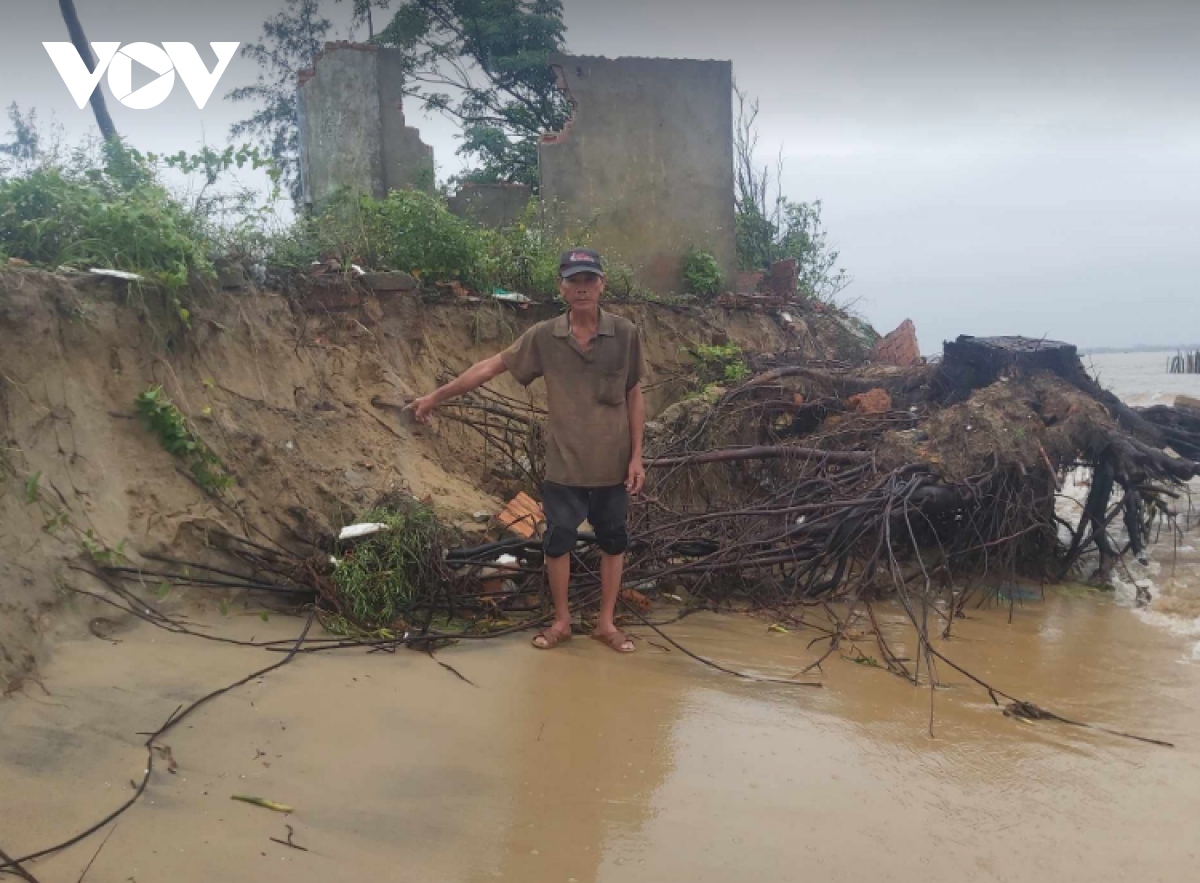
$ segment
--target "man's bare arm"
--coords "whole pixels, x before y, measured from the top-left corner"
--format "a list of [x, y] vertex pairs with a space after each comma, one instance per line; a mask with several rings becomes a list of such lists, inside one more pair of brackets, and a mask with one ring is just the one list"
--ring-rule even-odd
[[447, 401], [470, 392], [501, 375], [507, 371], [501, 355], [497, 354], [474, 364], [454, 380], [442, 386], [429, 395], [416, 399], [408, 406], [413, 412], [416, 419], [423, 423], [427, 422], [435, 408]]
[[631, 388], [627, 394], [627, 408], [631, 439], [631, 458], [625, 487], [629, 493], [634, 494], [641, 492], [645, 482], [645, 472], [643, 460], [643, 443], [645, 416], [645, 403], [640, 384]]

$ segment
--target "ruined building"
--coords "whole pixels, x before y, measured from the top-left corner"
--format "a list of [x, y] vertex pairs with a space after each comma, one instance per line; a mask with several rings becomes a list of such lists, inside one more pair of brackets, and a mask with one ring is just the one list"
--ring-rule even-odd
[[594, 242], [601, 251], [610, 252], [634, 268], [641, 282], [659, 294], [678, 290], [682, 260], [690, 247], [713, 252], [729, 280], [736, 275], [732, 123], [732, 65], [727, 61], [556, 56], [551, 62], [573, 107], [573, 117], [561, 133], [546, 136], [539, 150], [542, 197], [576, 225], [589, 224], [595, 231]]
[[433, 149], [422, 142], [417, 129], [406, 125], [402, 105], [402, 51], [344, 42], [328, 43], [311, 70], [302, 71], [298, 78], [298, 108], [303, 199], [307, 205], [321, 200], [342, 187], [384, 198], [391, 189], [432, 189], [434, 182]]
[[[732, 67], [729, 61], [557, 56], [550, 62], [572, 107], [572, 117], [561, 132], [545, 134], [539, 149], [541, 195], [550, 217], [568, 229], [590, 228], [595, 247], [633, 268], [640, 284], [662, 294], [679, 291], [682, 262], [689, 248], [712, 252], [730, 281], [736, 277], [732, 119]], [[401, 51], [358, 44], [328, 44], [312, 70], [301, 73], [298, 99], [304, 200], [310, 204], [345, 186], [383, 198], [390, 189], [433, 186], [433, 152], [403, 120]], [[496, 227], [516, 220], [530, 195], [519, 185], [468, 185], [451, 202], [452, 211]]]

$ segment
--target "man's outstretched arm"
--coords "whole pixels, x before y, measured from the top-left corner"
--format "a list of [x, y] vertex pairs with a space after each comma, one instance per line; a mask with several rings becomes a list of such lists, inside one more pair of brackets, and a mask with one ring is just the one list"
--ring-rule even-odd
[[435, 408], [449, 400], [468, 393], [508, 371], [500, 353], [476, 363], [454, 380], [444, 385], [428, 395], [416, 399], [407, 407], [412, 410], [417, 421], [423, 423], [428, 422]]

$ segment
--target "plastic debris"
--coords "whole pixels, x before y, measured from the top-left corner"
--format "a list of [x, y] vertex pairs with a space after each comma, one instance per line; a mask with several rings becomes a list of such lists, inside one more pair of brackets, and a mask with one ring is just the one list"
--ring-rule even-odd
[[389, 525], [382, 523], [362, 523], [347, 526], [342, 529], [339, 534], [339, 540], [355, 539], [370, 535], [387, 530]]
[[492, 292], [492, 298], [506, 302], [527, 305], [533, 302], [531, 298], [521, 293], [508, 291], [504, 289], [498, 288]]
[[115, 278], [127, 281], [143, 281], [144, 277], [137, 274], [113, 269], [99, 268], [91, 268], [90, 273], [94, 275], [105, 277]]
[[[512, 582], [509, 578], [516, 570], [519, 562], [515, 556], [508, 554], [503, 554], [497, 558], [494, 564], [481, 568], [480, 572], [481, 584], [485, 593], [494, 594], [504, 592]], [[512, 584], [512, 589], [517, 588]]]

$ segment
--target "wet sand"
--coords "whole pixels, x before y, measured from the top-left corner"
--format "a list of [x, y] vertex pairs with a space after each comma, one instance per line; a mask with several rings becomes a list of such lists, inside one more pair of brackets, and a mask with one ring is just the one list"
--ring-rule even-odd
[[[551, 653], [533, 651], [522, 636], [452, 647], [439, 654], [479, 686], [464, 684], [421, 653], [371, 654], [355, 651], [308, 656], [201, 709], [165, 739], [179, 765], [173, 776], [158, 765], [146, 798], [123, 817], [86, 877], [92, 883], [237, 880], [636, 881], [894, 880], [1190, 881], [1200, 877], [1200, 666], [1191, 663], [1191, 641], [1140, 619], [1109, 596], [1067, 587], [1008, 610], [973, 611], [942, 651], [996, 686], [1062, 714], [1173, 741], [1170, 750], [1052, 723], [1025, 724], [1002, 716], [982, 691], [946, 669], [935, 702], [934, 737], [928, 733], [930, 694], [878, 669], [830, 658], [819, 690], [740, 681], [643, 642], [630, 658], [580, 638]], [[266, 652], [177, 636], [140, 624], [106, 641], [94, 638], [60, 645], [43, 675], [48, 696], [33, 686], [0, 705], [0, 847], [18, 855], [64, 839], [119, 805], [145, 767], [139, 731], [154, 730], [179, 706], [273, 661]], [[667, 629], [690, 649], [753, 672], [790, 677], [820, 654], [812, 631], [768, 632], [766, 620], [738, 615], [698, 615]], [[295, 636], [299, 621], [211, 614], [203, 619], [215, 632], [260, 640]], [[42, 883], [77, 880], [104, 835], [30, 866]], [[232, 794], [252, 794], [292, 805], [290, 817], [230, 800]], [[281, 847], [288, 824], [307, 853]]]

